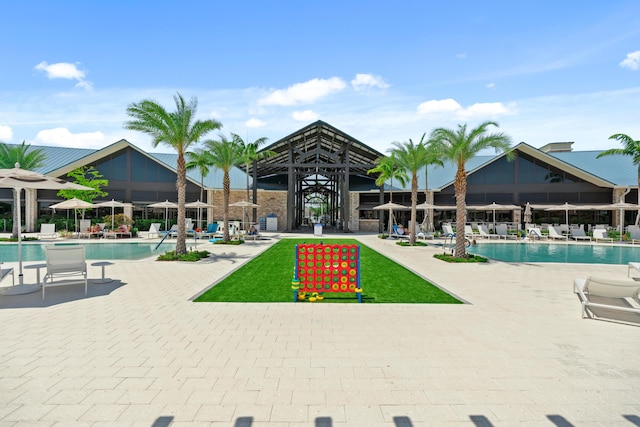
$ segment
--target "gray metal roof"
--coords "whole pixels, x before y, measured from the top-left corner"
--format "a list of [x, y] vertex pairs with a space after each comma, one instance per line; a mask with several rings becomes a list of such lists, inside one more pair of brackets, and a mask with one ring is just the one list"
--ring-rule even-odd
[[638, 171], [637, 167], [633, 165], [632, 157], [624, 155], [611, 155], [598, 158], [596, 156], [605, 150], [599, 150], [595, 151], [585, 151], [557, 152], [548, 154], [600, 178], [611, 182], [617, 186], [629, 186], [636, 187], [638, 184]]
[[[41, 149], [45, 155], [45, 166], [36, 169], [37, 172], [47, 174], [61, 168], [70, 163], [80, 160], [89, 155], [99, 152], [101, 150], [63, 147], [43, 146], [31, 145], [29, 150], [36, 149]], [[230, 171], [231, 189], [246, 189], [246, 176], [244, 171], [234, 166]], [[211, 168], [204, 180], [204, 184], [206, 188], [222, 188], [223, 174], [221, 170]], [[177, 154], [167, 153], [145, 153], [148, 155], [174, 170], [177, 165]], [[187, 172], [187, 177], [199, 185], [201, 181], [201, 175], [198, 169]], [[252, 181], [250, 176], [249, 180], [250, 186]]]

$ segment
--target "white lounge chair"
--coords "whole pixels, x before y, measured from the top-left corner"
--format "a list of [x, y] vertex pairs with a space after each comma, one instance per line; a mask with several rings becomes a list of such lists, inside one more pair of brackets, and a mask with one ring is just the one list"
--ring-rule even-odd
[[[617, 318], [617, 320], [636, 321], [640, 322], [640, 302], [639, 298], [640, 286], [640, 282], [629, 279], [608, 279], [592, 277], [587, 277], [586, 279], [578, 278], [574, 279], [574, 291], [578, 296], [582, 305], [582, 317], [598, 317]], [[621, 319], [612, 314], [617, 312], [622, 312], [628, 315]]]
[[472, 239], [479, 236], [479, 234], [473, 231], [473, 229], [471, 225], [465, 225], [465, 237], [471, 238]]
[[485, 225], [480, 224], [478, 227], [479, 236], [485, 238], [490, 239], [494, 238], [499, 239], [501, 237], [496, 234], [492, 234], [488, 232]]
[[555, 226], [549, 225], [548, 229], [549, 231], [549, 235], [548, 235], [550, 239], [567, 240], [568, 240], [568, 236], [562, 234], [558, 232]]
[[591, 241], [592, 239], [590, 236], [586, 235], [583, 229], [581, 228], [571, 228], [570, 230], [571, 236], [571, 238], [577, 241]]
[[40, 231], [37, 236], [38, 239], [43, 238], [54, 238], [54, 239], [58, 237], [58, 235], [55, 230], [55, 225], [54, 223], [48, 224], [50, 223], [42, 223], [41, 226]]
[[2, 263], [0, 261], [0, 283], [6, 277], [10, 274], [11, 274], [12, 278], [12, 285], [15, 286], [15, 282], [14, 269], [11, 267], [2, 267]]
[[545, 239], [545, 241], [548, 237], [548, 236], [542, 233], [541, 229], [536, 227], [531, 227], [533, 228], [529, 228], [528, 235], [529, 239], [533, 240], [537, 239], [540, 240]]
[[629, 228], [628, 230], [630, 238], [631, 243], [634, 244], [637, 242], [640, 242], [640, 229], [636, 228]]
[[46, 252], [46, 265], [47, 271], [43, 279], [42, 288], [42, 298], [45, 299], [45, 290], [47, 286], [54, 286], [74, 284], [79, 281], [74, 281], [64, 280], [53, 284], [54, 277], [56, 279], [77, 276], [81, 276], [80, 280], [84, 282], [85, 288], [85, 295], [87, 295], [87, 267], [85, 257], [85, 247], [81, 245], [74, 245], [72, 246], [48, 246], [45, 248]]
[[593, 229], [592, 234], [593, 232], [593, 240], [597, 242], [604, 241], [612, 243], [614, 239], [608, 236], [607, 231], [604, 229]]
[[452, 226], [443, 224], [442, 227], [443, 234], [446, 238], [447, 237], [455, 236], [456, 234], [453, 230]]
[[151, 223], [150, 226], [149, 230], [146, 232], [139, 232], [140, 235], [146, 235], [147, 238], [158, 237], [160, 233], [160, 231], [161, 223]]
[[517, 239], [517, 235], [508, 233], [507, 225], [505, 224], [498, 224], [496, 227], [496, 234], [498, 238], [511, 239]]

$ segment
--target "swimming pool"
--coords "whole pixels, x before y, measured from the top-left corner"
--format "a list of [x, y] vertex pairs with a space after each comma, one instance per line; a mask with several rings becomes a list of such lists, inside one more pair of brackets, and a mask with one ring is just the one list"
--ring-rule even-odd
[[506, 262], [530, 262], [608, 264], [623, 264], [640, 261], [640, 247], [584, 244], [553, 244], [537, 242], [524, 242], [522, 243], [479, 243], [467, 249], [471, 253]]
[[[126, 243], [111, 243], [107, 242], [87, 243], [74, 243], [70, 242], [60, 243], [45, 243], [47, 244], [25, 242], [22, 246], [22, 257], [23, 261], [45, 261], [45, 246], [74, 245], [80, 244], [86, 248], [86, 259], [91, 260], [140, 259], [161, 254], [169, 250], [175, 249], [175, 242], [171, 243], [164, 242], [159, 249], [154, 251], [157, 242], [144, 243], [140, 242]], [[0, 261], [5, 262], [18, 262], [18, 247], [17, 243], [2, 243], [0, 246]]]

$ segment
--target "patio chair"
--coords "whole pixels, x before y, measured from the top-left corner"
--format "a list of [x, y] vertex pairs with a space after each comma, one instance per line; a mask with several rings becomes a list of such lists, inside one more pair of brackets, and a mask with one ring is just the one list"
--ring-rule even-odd
[[549, 231], [549, 235], [548, 235], [550, 239], [567, 240], [568, 240], [568, 236], [559, 233], [555, 226], [549, 225], [548, 229]]
[[15, 286], [15, 282], [14, 269], [11, 267], [2, 267], [3, 262], [0, 262], [0, 283], [6, 277], [10, 274], [12, 277], [12, 285]]
[[536, 227], [531, 227], [528, 232], [527, 235], [530, 240], [534, 240], [536, 239], [540, 240], [545, 239], [545, 241], [548, 237], [547, 235], [542, 233], [541, 229]]
[[590, 236], [586, 235], [583, 229], [581, 228], [571, 228], [570, 231], [571, 238], [577, 241], [591, 241], [592, 239]]
[[161, 223], [151, 223], [150, 226], [149, 230], [146, 232], [139, 232], [140, 235], [144, 235], [148, 238], [157, 237], [159, 237], [160, 231]]
[[478, 228], [479, 236], [485, 238], [490, 239], [494, 238], [499, 239], [501, 237], [496, 234], [490, 234], [485, 225], [481, 224], [480, 224]]
[[515, 234], [509, 234], [508, 232], [507, 225], [505, 224], [498, 224], [496, 227], [496, 234], [498, 238], [511, 239], [517, 239], [517, 235]]
[[[43, 279], [42, 286], [42, 298], [45, 299], [45, 289], [49, 286], [55, 286], [75, 284], [79, 281], [84, 282], [85, 290], [85, 295], [87, 295], [88, 286], [87, 273], [87, 267], [85, 257], [85, 247], [81, 245], [74, 245], [72, 246], [49, 246], [45, 248], [46, 252], [46, 265], [47, 271]], [[80, 280], [64, 280], [54, 283], [53, 280], [63, 278], [72, 277], [74, 276], [80, 276]]]
[[393, 231], [390, 235], [389, 237], [392, 237], [404, 239], [408, 239], [410, 235], [406, 234], [407, 230], [403, 228], [401, 228], [397, 225], [392, 225], [392, 229]]
[[636, 228], [629, 228], [629, 231], [630, 241], [633, 245], [634, 244], [637, 242], [640, 242], [640, 229]]
[[218, 224], [216, 223], [208, 223], [207, 227], [206, 231], [205, 231], [198, 233], [198, 238], [211, 238], [216, 236], [218, 229]]
[[[582, 317], [585, 318], [603, 317], [626, 321], [631, 321], [640, 323], [640, 302], [639, 298], [640, 288], [640, 283], [634, 280], [626, 279], [610, 279], [591, 277], [585, 279], [579, 278], [574, 279], [574, 291], [578, 296], [582, 305]], [[617, 316], [616, 313], [623, 313], [627, 316]]]
[[472, 238], [478, 237], [479, 235], [478, 233], [473, 231], [473, 229], [471, 225], [465, 225], [465, 237]]
[[451, 237], [456, 235], [456, 234], [453, 230], [452, 226], [443, 224], [442, 226], [442, 230], [445, 237]]
[[599, 229], [597, 228], [592, 231], [593, 235], [592, 240], [597, 241], [595, 242], [605, 241], [611, 243], [613, 243], [614, 239], [608, 236], [607, 230], [603, 229]]
[[58, 235], [55, 230], [55, 224], [53, 223], [49, 224], [48, 222], [47, 224], [43, 223], [41, 226], [40, 231], [37, 236], [38, 239], [45, 238], [43, 237], [50, 238], [54, 238], [54, 239], [58, 237]]

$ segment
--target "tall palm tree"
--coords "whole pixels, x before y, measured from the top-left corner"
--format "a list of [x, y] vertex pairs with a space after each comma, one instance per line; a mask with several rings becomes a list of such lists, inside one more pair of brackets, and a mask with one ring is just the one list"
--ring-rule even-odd
[[[19, 145], [10, 145], [0, 142], [0, 168], [14, 168], [17, 162], [21, 169], [32, 170], [40, 167], [44, 165], [46, 156], [42, 149], [30, 149], [30, 146], [24, 141]], [[18, 238], [18, 227], [22, 225], [18, 223], [17, 215], [18, 209], [22, 209], [18, 204], [18, 190], [13, 189], [13, 196], [14, 200], [12, 238]]]
[[419, 142], [415, 144], [410, 138], [408, 142], [401, 143], [397, 142], [392, 143], [393, 146], [392, 151], [395, 155], [401, 168], [411, 174], [411, 212], [409, 232], [409, 241], [410, 245], [414, 245], [416, 240], [417, 201], [418, 189], [418, 171], [427, 164], [430, 154], [426, 147], [424, 142], [425, 134], [423, 134]]
[[[373, 168], [368, 170], [366, 174], [379, 174], [374, 183], [379, 187], [383, 187], [387, 181], [390, 181], [390, 199], [389, 203], [393, 203], [393, 180], [396, 179], [403, 187], [406, 183], [408, 177], [405, 169], [401, 168], [396, 158], [395, 153], [391, 152], [389, 156], [382, 156], [376, 159], [375, 162], [376, 166]], [[392, 234], [392, 210], [389, 213], [389, 226], [388, 233]]]
[[223, 171], [223, 207], [224, 211], [223, 218], [223, 241], [227, 243], [230, 239], [228, 222], [229, 218], [230, 178], [229, 173], [232, 167], [242, 162], [242, 146], [232, 139], [227, 139], [224, 135], [220, 135], [218, 140], [208, 140], [204, 142], [204, 146], [211, 156], [211, 162], [212, 166]]
[[511, 150], [511, 137], [502, 132], [488, 133], [490, 126], [498, 127], [497, 123], [490, 121], [486, 121], [467, 131], [467, 125], [458, 125], [457, 129], [439, 128], [432, 130], [430, 139], [436, 152], [442, 158], [450, 161], [457, 166], [454, 184], [456, 203], [456, 228], [459, 236], [456, 240], [455, 252], [454, 257], [461, 258], [466, 257], [465, 246], [465, 241], [463, 232], [465, 223], [467, 174], [465, 168], [466, 163], [481, 151], [492, 148], [499, 152], [506, 152], [507, 158], [512, 159], [514, 154]]
[[201, 176], [200, 184], [200, 201], [204, 203], [203, 194], [204, 184], [204, 180], [208, 174], [211, 166], [211, 157], [208, 151], [199, 148], [191, 152], [186, 152], [186, 162], [185, 166], [187, 171], [191, 170], [198, 169]]
[[[249, 180], [249, 169], [256, 161], [268, 158], [276, 154], [274, 151], [269, 150], [259, 151], [259, 147], [268, 141], [268, 137], [262, 137], [251, 143], [246, 142], [237, 134], [231, 133], [232, 139], [236, 144], [240, 145], [242, 150], [241, 157], [241, 163], [245, 164], [246, 182], [246, 201], [250, 203]], [[248, 222], [248, 218], [243, 218], [243, 221]]]
[[185, 154], [191, 146], [195, 144], [208, 133], [221, 127], [221, 123], [213, 119], [203, 120], [195, 120], [197, 108], [197, 98], [193, 98], [187, 103], [178, 92], [174, 97], [177, 111], [169, 112], [154, 100], [146, 99], [137, 103], [130, 104], [127, 108], [127, 114], [133, 119], [125, 122], [125, 129], [138, 131], [151, 135], [153, 147], [163, 144], [174, 148], [178, 154], [176, 171], [177, 177], [178, 207], [178, 232], [176, 246], [176, 255], [186, 254], [185, 206], [186, 190], [186, 171]]
[[[432, 141], [424, 142], [427, 150], [427, 157], [425, 165], [425, 203], [431, 203], [429, 191], [428, 171], [428, 167], [431, 165], [439, 166], [443, 167], [444, 165], [443, 161], [439, 157], [439, 155]], [[433, 221], [433, 209], [425, 209], [424, 223], [426, 223], [426, 227], [427, 231], [433, 231], [434, 226]], [[424, 133], [420, 141], [422, 142], [425, 137]]]
[[[638, 190], [639, 194], [638, 199], [638, 212], [640, 217], [640, 140], [634, 140], [629, 136], [625, 134], [614, 134], [608, 138], [623, 143], [623, 148], [614, 148], [604, 151], [597, 155], [597, 158], [610, 155], [626, 155], [631, 156], [633, 164], [637, 167], [637, 172]], [[625, 220], [621, 217], [621, 223]]]

